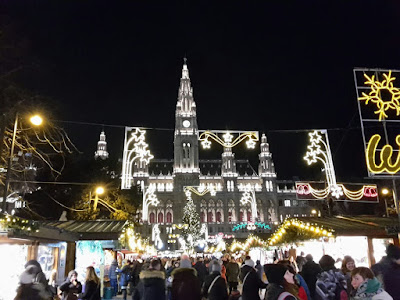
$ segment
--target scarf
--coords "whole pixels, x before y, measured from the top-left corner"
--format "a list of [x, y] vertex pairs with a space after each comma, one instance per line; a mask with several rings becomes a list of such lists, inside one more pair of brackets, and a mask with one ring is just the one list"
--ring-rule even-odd
[[361, 284], [357, 289], [355, 295], [354, 299], [361, 299], [372, 300], [372, 297], [383, 292], [383, 288], [382, 290], [381, 285], [379, 282], [376, 278], [372, 278], [374, 279], [369, 279]]

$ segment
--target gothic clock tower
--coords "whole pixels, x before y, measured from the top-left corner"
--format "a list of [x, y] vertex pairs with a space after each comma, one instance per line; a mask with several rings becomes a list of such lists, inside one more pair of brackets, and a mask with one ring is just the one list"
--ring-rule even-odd
[[199, 170], [198, 128], [196, 114], [196, 105], [193, 96], [193, 89], [190, 82], [189, 73], [185, 57], [178, 95], [178, 99], [176, 107], [176, 116], [174, 139], [174, 170], [175, 180], [174, 188], [178, 188], [180, 190], [183, 186], [188, 185], [194, 186], [199, 184], [200, 168]]

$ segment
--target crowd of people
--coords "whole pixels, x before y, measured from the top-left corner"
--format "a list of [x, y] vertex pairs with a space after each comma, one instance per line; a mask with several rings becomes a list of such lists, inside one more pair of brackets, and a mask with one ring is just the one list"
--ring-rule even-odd
[[[304, 256], [304, 252], [295, 259], [278, 260], [271, 264], [261, 265], [260, 261], [254, 262], [250, 256], [236, 258], [226, 253], [221, 259], [194, 258], [184, 255], [176, 259], [159, 258], [149, 259], [143, 262], [139, 259], [131, 262], [127, 261], [124, 266], [119, 267], [115, 259], [108, 270], [108, 277], [114, 296], [121, 291], [124, 300], [129, 297], [133, 300], [226, 300], [230, 299], [255, 300], [344, 300], [348, 299], [389, 300], [400, 300], [400, 248], [391, 244], [386, 249], [387, 255], [370, 269], [365, 267], [357, 267], [353, 258], [345, 256], [342, 261], [340, 270], [335, 267], [336, 262], [330, 255], [325, 255], [316, 263], [311, 255]], [[84, 288], [78, 280], [76, 271], [70, 271], [64, 283], [57, 287], [47, 281], [37, 261], [31, 260], [25, 266], [25, 270], [20, 277], [20, 283], [15, 300], [31, 299], [29, 300], [54, 299], [70, 300], [83, 299], [100, 300], [100, 281], [93, 267], [87, 267]]]

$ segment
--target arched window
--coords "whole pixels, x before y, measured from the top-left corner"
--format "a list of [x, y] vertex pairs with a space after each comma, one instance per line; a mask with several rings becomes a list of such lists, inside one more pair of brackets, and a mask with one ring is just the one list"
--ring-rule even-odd
[[247, 220], [248, 222], [252, 222], [253, 221], [252, 218], [251, 211], [249, 210], [247, 210]]
[[216, 214], [216, 222], [221, 223], [221, 213], [219, 210]]
[[203, 210], [201, 213], [201, 223], [204, 223], [205, 221], [205, 214]]
[[172, 223], [172, 213], [171, 212], [167, 212], [166, 217], [167, 220], [166, 223]]
[[158, 217], [158, 223], [163, 223], [164, 221], [164, 217], [162, 212], [159, 212]]
[[240, 217], [239, 217], [241, 222], [245, 221], [244, 220], [244, 214], [242, 210], [240, 212]]
[[151, 212], [149, 216], [149, 223], [151, 224], [155, 223], [155, 213]]
[[228, 222], [231, 223], [232, 221], [232, 213], [231, 209], [228, 213]]
[[211, 211], [208, 212], [208, 217], [207, 221], [208, 223], [212, 223], [213, 221], [213, 212]]

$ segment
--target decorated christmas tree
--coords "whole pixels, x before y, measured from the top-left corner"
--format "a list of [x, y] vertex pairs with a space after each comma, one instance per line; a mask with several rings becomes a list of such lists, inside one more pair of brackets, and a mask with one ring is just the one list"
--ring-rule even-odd
[[189, 226], [183, 229], [183, 236], [185, 240], [187, 248], [189, 248], [193, 249], [194, 245], [195, 245], [196, 241], [198, 241], [200, 237], [200, 218], [198, 213], [197, 213], [195, 205], [191, 197], [188, 197], [188, 201], [184, 208], [184, 213], [183, 222]]

